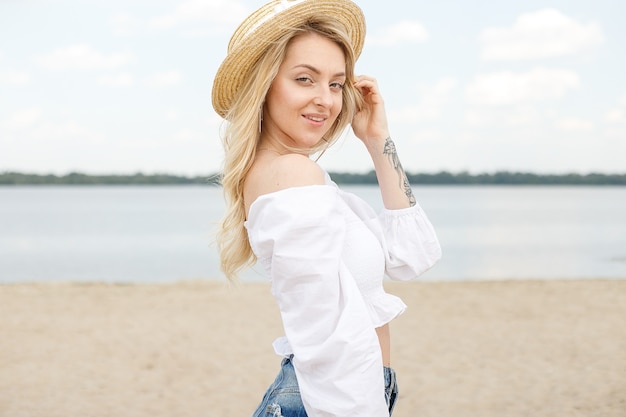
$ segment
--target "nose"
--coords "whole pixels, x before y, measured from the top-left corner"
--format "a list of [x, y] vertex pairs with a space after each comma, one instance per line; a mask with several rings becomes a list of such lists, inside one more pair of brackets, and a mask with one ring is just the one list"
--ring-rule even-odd
[[314, 98], [314, 102], [317, 106], [325, 108], [329, 108], [332, 106], [333, 102], [332, 92], [329, 86], [324, 85], [320, 85], [316, 90], [316, 97]]

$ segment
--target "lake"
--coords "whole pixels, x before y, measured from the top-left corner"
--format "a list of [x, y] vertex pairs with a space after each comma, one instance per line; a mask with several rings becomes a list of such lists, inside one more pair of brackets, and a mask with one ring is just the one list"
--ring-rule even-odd
[[[216, 248], [212, 243], [212, 236], [223, 211], [221, 189], [209, 186], [42, 186], [0, 187], [0, 283], [36, 281], [127, 282], [170, 282], [188, 279], [224, 279], [219, 270]], [[422, 278], [428, 281], [607, 278], [616, 279], [626, 278], [626, 187], [425, 186], [413, 188], [416, 197], [429, 216], [436, 229], [443, 248], [443, 260]], [[345, 190], [358, 194], [379, 210], [381, 203], [377, 188], [370, 186], [343, 186]], [[265, 279], [258, 267], [242, 274], [242, 281], [257, 281]]]

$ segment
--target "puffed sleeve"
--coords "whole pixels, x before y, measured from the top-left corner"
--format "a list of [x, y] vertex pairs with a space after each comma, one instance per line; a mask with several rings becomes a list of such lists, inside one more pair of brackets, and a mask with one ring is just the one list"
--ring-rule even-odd
[[393, 280], [407, 281], [415, 278], [430, 269], [441, 257], [441, 248], [434, 229], [421, 207], [418, 204], [410, 208], [393, 210], [383, 209], [379, 215], [379, 219], [383, 230], [386, 248], [386, 274]]
[[292, 188], [259, 197], [251, 207], [250, 218], [246, 225], [253, 250], [270, 275], [273, 295], [278, 303], [286, 336], [294, 355], [293, 361], [307, 415], [311, 417], [330, 416], [357, 416], [388, 417], [388, 412], [384, 398], [383, 366], [378, 340], [359, 290], [341, 259], [346, 228], [343, 204], [335, 188], [323, 185]]
[[363, 200], [359, 196], [339, 190], [339, 193], [352, 210], [364, 223], [378, 239], [385, 255], [385, 272], [390, 279], [401, 281], [408, 281], [414, 279], [432, 267], [441, 257], [441, 248], [434, 229], [426, 214], [418, 204], [412, 207], [404, 209], [384, 209], [378, 214]]

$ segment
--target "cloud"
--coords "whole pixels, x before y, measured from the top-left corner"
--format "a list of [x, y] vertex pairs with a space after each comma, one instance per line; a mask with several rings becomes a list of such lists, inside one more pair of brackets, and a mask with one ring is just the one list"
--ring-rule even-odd
[[138, 19], [126, 13], [120, 13], [113, 17], [110, 21], [114, 35], [119, 36], [129, 36], [134, 35], [137, 31], [142, 25], [142, 22]]
[[593, 122], [587, 120], [576, 118], [563, 118], [556, 121], [555, 126], [558, 130], [567, 131], [588, 131], [593, 130], [594, 126]]
[[193, 129], [187, 128], [183, 128], [175, 133], [171, 138], [175, 143], [201, 143], [207, 140], [207, 134]]
[[618, 107], [609, 110], [606, 114], [604, 118], [605, 122], [612, 124], [626, 124], [626, 93], [620, 98], [618, 100]]
[[134, 81], [132, 75], [127, 73], [121, 73], [117, 75], [104, 75], [98, 78], [98, 84], [106, 86], [115, 87], [128, 87], [133, 85]]
[[490, 73], [476, 76], [474, 80], [466, 89], [466, 97], [469, 104], [492, 105], [498, 106], [557, 99], [562, 97], [570, 90], [578, 88], [581, 80], [576, 72], [565, 70], [536, 68], [528, 72], [518, 73], [507, 71]]
[[471, 109], [466, 112], [465, 117], [465, 123], [473, 127], [483, 127], [489, 125], [493, 123], [494, 119], [491, 112], [487, 112], [483, 109]]
[[626, 113], [621, 109], [613, 109], [609, 111], [608, 111], [605, 117], [605, 121], [609, 122], [610, 123], [622, 123], [626, 121]]
[[180, 28], [180, 36], [187, 38], [197, 38], [214, 36], [223, 34], [226, 29], [230, 30], [248, 14], [248, 9], [239, 2], [224, 0], [190, 0], [181, 2], [172, 12], [150, 18], [142, 19], [124, 12], [114, 15], [109, 22], [114, 35], [123, 37], [141, 34], [151, 34], [165, 30]]
[[172, 109], [168, 111], [166, 115], [166, 120], [174, 122], [176, 122], [180, 121], [181, 117], [180, 111], [179, 111], [175, 109]]
[[153, 87], [166, 87], [180, 84], [182, 80], [182, 74], [178, 71], [174, 70], [172, 71], [162, 72], [154, 74], [148, 78], [145, 82], [146, 85]]
[[[426, 129], [420, 129], [415, 131], [411, 137], [409, 137], [410, 141], [409, 143], [417, 143], [420, 147], [422, 142], [428, 141], [432, 141], [434, 142], [443, 140], [445, 136], [441, 131], [435, 128], [428, 128]], [[416, 151], [420, 151], [417, 148]]]
[[106, 136], [100, 131], [85, 127], [74, 120], [69, 119], [64, 121], [43, 124], [32, 131], [33, 138], [50, 143], [51, 142], [56, 144], [65, 143], [78, 143], [82, 145], [97, 144], [102, 144], [106, 143]]
[[91, 46], [83, 43], [56, 49], [50, 53], [36, 58], [36, 62], [48, 69], [53, 70], [87, 70], [116, 69], [129, 63], [133, 57], [131, 53], [116, 53], [107, 55], [98, 51]]
[[545, 9], [532, 13], [522, 14], [512, 27], [490, 28], [483, 30], [479, 38], [483, 45], [482, 58], [486, 60], [529, 60], [574, 55], [602, 43], [605, 40], [601, 26], [597, 23], [582, 24], [555, 9]]
[[394, 46], [405, 43], [421, 43], [426, 41], [429, 39], [429, 35], [427, 31], [421, 23], [416, 21], [401, 21], [393, 25], [385, 27], [376, 34], [367, 36], [367, 44], [378, 46]]
[[14, 71], [0, 71], [0, 85], [9, 85], [14, 86], [25, 85], [30, 82], [30, 75], [24, 72]]
[[445, 106], [449, 101], [451, 95], [458, 85], [458, 81], [454, 78], [450, 77], [443, 77], [435, 85], [429, 86], [423, 86], [418, 88], [418, 97], [420, 97], [419, 103], [416, 105], [397, 110], [391, 110], [389, 115], [390, 121], [398, 123], [412, 123], [430, 120], [438, 120], [442, 117]]
[[470, 108], [465, 114], [465, 122], [468, 126], [479, 128], [497, 125], [511, 127], [518, 127], [527, 126], [539, 123], [543, 117], [536, 107], [531, 105], [519, 105], [511, 107], [478, 107]]
[[45, 144], [74, 143], [74, 142], [87, 143], [103, 143], [104, 137], [102, 133], [86, 128], [75, 121], [76, 120], [69, 119], [62, 121], [55, 119], [52, 123], [44, 117], [41, 109], [36, 107], [31, 108], [25, 108], [11, 113], [4, 119], [0, 120], [0, 137], [14, 137], [20, 144], [25, 146]]
[[155, 17], [149, 20], [149, 26], [154, 29], [168, 29], [192, 22], [213, 23], [221, 24], [226, 23], [235, 23], [241, 21], [246, 15], [248, 11], [241, 3], [230, 0], [215, 0], [211, 1], [199, 0], [191, 0], [181, 3], [172, 13]]
[[503, 121], [509, 126], [516, 127], [528, 126], [539, 122], [542, 118], [542, 116], [537, 108], [531, 105], [521, 105], [511, 109], [506, 108], [505, 114], [498, 115], [498, 118]]
[[0, 129], [14, 131], [19, 131], [33, 127], [39, 122], [42, 113], [39, 108], [29, 108], [12, 112], [9, 116], [0, 122]]

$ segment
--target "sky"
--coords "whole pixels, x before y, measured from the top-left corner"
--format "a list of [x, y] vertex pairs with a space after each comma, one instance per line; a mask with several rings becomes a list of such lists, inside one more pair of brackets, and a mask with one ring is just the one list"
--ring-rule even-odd
[[[626, 0], [441, 0], [437, 1], [357, 0], [366, 17], [368, 30], [364, 49], [356, 71], [377, 78], [384, 97], [391, 131], [405, 169], [410, 172], [494, 172], [503, 170], [543, 173], [626, 173]], [[230, 36], [244, 16], [264, 3], [256, 0], [57, 0], [0, 0], [0, 170], [59, 175], [75, 171], [96, 174], [166, 173], [180, 175], [207, 175], [220, 170], [223, 153], [219, 135], [222, 122], [211, 107], [211, 88], [215, 72], [225, 55]], [[368, 172], [373, 166], [362, 144], [349, 131], [318, 161], [326, 170], [338, 172]]]

